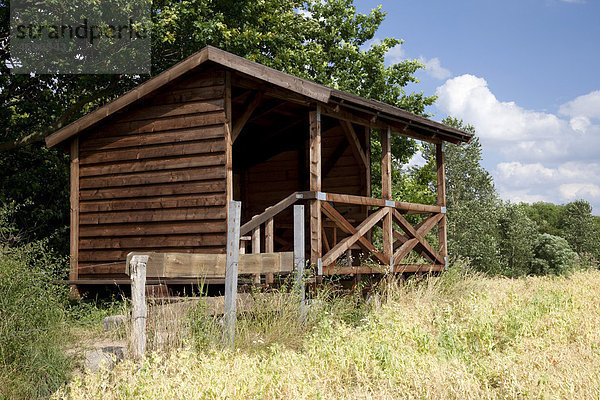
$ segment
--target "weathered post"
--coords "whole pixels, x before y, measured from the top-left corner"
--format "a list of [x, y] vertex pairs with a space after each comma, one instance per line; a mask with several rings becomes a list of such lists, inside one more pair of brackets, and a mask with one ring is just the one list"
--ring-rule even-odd
[[146, 345], [146, 329], [147, 309], [145, 295], [146, 273], [146, 267], [149, 255], [133, 255], [131, 259], [129, 268], [131, 279], [132, 313], [132, 334], [131, 338], [132, 344], [132, 354], [134, 359], [138, 359], [144, 356]]
[[227, 241], [225, 291], [224, 318], [224, 341], [227, 346], [233, 348], [235, 341], [236, 317], [236, 302], [238, 283], [238, 267], [239, 259], [240, 237], [241, 202], [237, 201], [230, 201], [229, 206], [227, 229]]
[[296, 274], [295, 289], [298, 293], [299, 297], [301, 314], [304, 312], [305, 289], [304, 282], [305, 258], [305, 236], [304, 213], [304, 205], [294, 205], [293, 209], [294, 217], [293, 229], [294, 231], [294, 265], [296, 269]]

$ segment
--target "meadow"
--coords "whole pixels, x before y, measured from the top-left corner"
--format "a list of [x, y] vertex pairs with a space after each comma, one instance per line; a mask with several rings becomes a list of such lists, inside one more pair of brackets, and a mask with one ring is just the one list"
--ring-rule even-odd
[[142, 362], [124, 361], [113, 370], [75, 375], [69, 384], [53, 394], [53, 399], [277, 399], [282, 398], [305, 399], [489, 399], [544, 398], [579, 399], [600, 398], [600, 272], [596, 270], [578, 270], [566, 276], [509, 278], [485, 276], [456, 267], [442, 276], [402, 282], [387, 280], [365, 299], [358, 296], [325, 291], [313, 302], [304, 318], [300, 318], [294, 304], [265, 305], [257, 311], [240, 315], [235, 350], [225, 349], [220, 345], [218, 319], [205, 315], [198, 306], [181, 318], [186, 338], [166, 349], [150, 352]]

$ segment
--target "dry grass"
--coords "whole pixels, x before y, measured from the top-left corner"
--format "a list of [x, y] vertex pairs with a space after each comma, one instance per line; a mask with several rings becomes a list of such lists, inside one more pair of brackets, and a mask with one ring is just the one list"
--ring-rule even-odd
[[[367, 399], [392, 398], [479, 399], [549, 398], [572, 399], [600, 398], [600, 271], [576, 272], [568, 278], [537, 278], [507, 279], [448, 273], [444, 277], [400, 286], [389, 283], [365, 305], [356, 306], [352, 301], [323, 301], [309, 314], [306, 325], [298, 324], [292, 309], [279, 313], [255, 313], [242, 319], [240, 340], [236, 351], [226, 351], [208, 340], [193, 348], [191, 341], [178, 350], [151, 354], [140, 366], [130, 362], [121, 363], [112, 373], [88, 374], [75, 380], [63, 391], [56, 394], [55, 398], [92, 399], [116, 398], [123, 399], [188, 399], [363, 398]], [[211, 337], [210, 330], [205, 330], [206, 337]]]

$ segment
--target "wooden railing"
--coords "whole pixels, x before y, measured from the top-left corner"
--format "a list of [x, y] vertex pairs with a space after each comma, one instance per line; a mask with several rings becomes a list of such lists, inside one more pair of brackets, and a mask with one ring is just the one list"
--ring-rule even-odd
[[[427, 234], [437, 225], [446, 220], [445, 207], [404, 202], [351, 195], [337, 194], [311, 191], [293, 193], [241, 226], [240, 231], [242, 241], [251, 242], [252, 253], [261, 253], [261, 227], [264, 226], [264, 252], [274, 252], [274, 217], [298, 202], [320, 202], [320, 211], [324, 217], [317, 232], [311, 225], [311, 240], [315, 234], [322, 243], [324, 254], [318, 254], [318, 261], [313, 264], [319, 264], [319, 274], [341, 274], [434, 271], [443, 270], [446, 264], [445, 251], [445, 236], [440, 236], [439, 245], [436, 250], [426, 239]], [[391, 237], [383, 239], [394, 245], [380, 251], [372, 242], [370, 232], [377, 226], [385, 226], [384, 221], [388, 217], [392, 222], [392, 228], [388, 233]], [[359, 223], [343, 216], [336, 208], [335, 204], [364, 206], [368, 211], [364, 220]], [[353, 249], [360, 249], [380, 266], [353, 265], [349, 255]], [[413, 250], [429, 263], [420, 264], [402, 264], [402, 262]], [[423, 221], [414, 226], [405, 218], [405, 214], [428, 214]], [[325, 228], [333, 230], [332, 241], [329, 240], [325, 232]], [[266, 276], [266, 283], [272, 282], [273, 276]], [[341, 256], [345, 256], [345, 263], [339, 263]], [[314, 253], [313, 249], [308, 249], [308, 253]], [[247, 246], [242, 244], [243, 250]]]

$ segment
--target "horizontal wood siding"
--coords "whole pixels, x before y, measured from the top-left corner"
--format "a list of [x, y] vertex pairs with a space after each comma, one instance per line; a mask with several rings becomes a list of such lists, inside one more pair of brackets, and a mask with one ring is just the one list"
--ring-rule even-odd
[[80, 210], [79, 253], [80, 279], [124, 278], [126, 255], [132, 251], [207, 253], [224, 253], [226, 240], [224, 71], [212, 70], [204, 72], [166, 88], [144, 103], [126, 111], [81, 138], [80, 153]]
[[[367, 191], [365, 185], [364, 170], [361, 166], [348, 145], [337, 161], [328, 170], [326, 175], [322, 176], [322, 192], [367, 196]], [[325, 166], [333, 161], [334, 155], [338, 146], [342, 143], [347, 143], [348, 139], [340, 127], [323, 132], [322, 149], [323, 162]], [[360, 222], [366, 217], [364, 207], [335, 204], [336, 209], [348, 219], [354, 220]]]

